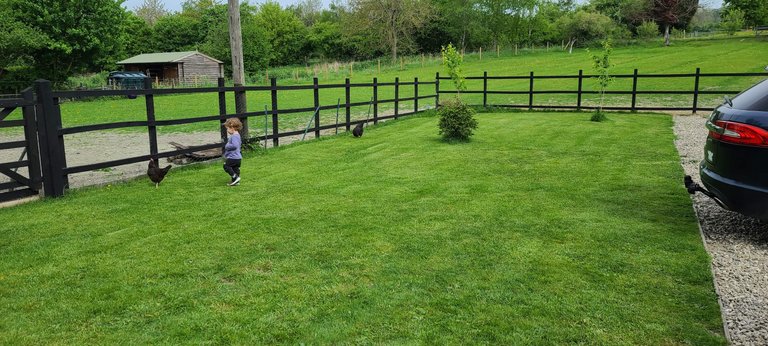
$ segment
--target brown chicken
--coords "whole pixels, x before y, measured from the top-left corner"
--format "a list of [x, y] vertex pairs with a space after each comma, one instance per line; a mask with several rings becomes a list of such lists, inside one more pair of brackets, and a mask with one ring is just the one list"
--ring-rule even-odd
[[158, 164], [154, 159], [150, 159], [148, 166], [147, 174], [152, 182], [154, 182], [158, 189], [159, 184], [164, 178], [171, 168], [173, 166], [169, 165], [166, 167], [161, 169]]

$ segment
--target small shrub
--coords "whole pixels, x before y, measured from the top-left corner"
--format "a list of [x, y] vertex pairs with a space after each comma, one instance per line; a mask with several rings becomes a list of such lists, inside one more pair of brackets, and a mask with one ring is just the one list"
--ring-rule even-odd
[[473, 130], [477, 129], [478, 123], [474, 117], [475, 111], [470, 107], [457, 98], [449, 100], [441, 105], [438, 110], [439, 120], [439, 133], [447, 140], [458, 140], [467, 141], [473, 134]]
[[600, 110], [596, 110], [592, 115], [590, 120], [594, 122], [601, 122], [608, 119], [607, 118], [606, 115], [601, 111]]
[[637, 27], [637, 34], [638, 38], [643, 40], [647, 40], [655, 38], [659, 36], [659, 27], [655, 22], [651, 21], [643, 21], [643, 23]]

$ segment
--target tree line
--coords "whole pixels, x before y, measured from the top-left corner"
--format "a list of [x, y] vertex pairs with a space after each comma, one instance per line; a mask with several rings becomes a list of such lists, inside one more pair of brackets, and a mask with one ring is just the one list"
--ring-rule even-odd
[[[345, 3], [333, 2], [325, 9], [319, 0], [306, 0], [285, 9], [274, 1], [256, 5], [243, 1], [240, 6], [245, 74], [254, 74], [270, 67], [301, 64], [318, 61], [346, 61], [388, 57], [396, 60], [399, 55], [438, 52], [442, 46], [452, 42], [459, 50], [494, 50], [515, 45], [524, 46], [548, 43], [559, 44], [569, 49], [590, 44], [609, 36], [619, 40], [664, 35], [668, 38], [671, 30], [713, 28], [722, 19], [739, 27], [768, 24], [768, 1], [726, 0], [723, 11], [699, 8], [699, 0], [592, 0], [580, 5], [571, 0], [349, 0]], [[74, 75], [116, 69], [116, 62], [141, 53], [184, 51], [196, 50], [225, 62], [227, 72], [231, 68], [226, 2], [219, 0], [186, 0], [178, 12], [168, 12], [159, 0], [145, 0], [138, 8], [126, 9], [121, 6], [122, 0], [0, 0], [0, 87], [7, 90], [12, 83], [27, 83], [39, 77], [59, 83]]]

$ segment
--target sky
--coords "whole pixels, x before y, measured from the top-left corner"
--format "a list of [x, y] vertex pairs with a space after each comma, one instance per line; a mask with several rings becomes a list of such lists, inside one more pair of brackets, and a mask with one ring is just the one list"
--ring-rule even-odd
[[[164, 5], [166, 9], [173, 12], [177, 12], [181, 10], [181, 5], [184, 0], [160, 0]], [[699, 0], [700, 5], [710, 8], [721, 8], [723, 0]], [[143, 0], [127, 0], [123, 3], [123, 7], [132, 10], [140, 6], [143, 2]], [[284, 8], [291, 5], [299, 3], [302, 0], [276, 0]], [[254, 4], [259, 4], [267, 1], [265, 0], [250, 0], [249, 3]], [[330, 0], [321, 0], [326, 7], [330, 2]], [[584, 3], [589, 0], [575, 0], [579, 3]], [[222, 3], [226, 3], [226, 0], [221, 0]]]

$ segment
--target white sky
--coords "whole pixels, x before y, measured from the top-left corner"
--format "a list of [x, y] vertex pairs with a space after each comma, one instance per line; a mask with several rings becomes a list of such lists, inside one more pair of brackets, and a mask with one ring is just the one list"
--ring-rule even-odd
[[[181, 5], [184, 0], [160, 0], [164, 5], [166, 9], [173, 12], [177, 12], [181, 10]], [[723, 0], [699, 0], [700, 6], [711, 8], [721, 8]], [[132, 10], [143, 4], [143, 0], [127, 0], [123, 3], [123, 7]], [[283, 8], [300, 2], [302, 0], [277, 0]], [[248, 2], [254, 5], [266, 2], [266, 0], [251, 0]], [[321, 0], [326, 7], [331, 1], [329, 0]], [[579, 3], [584, 3], [589, 0], [575, 0]], [[225, 0], [219, 0], [223, 3], [228, 2]], [[240, 1], [244, 3], [244, 0]]]

